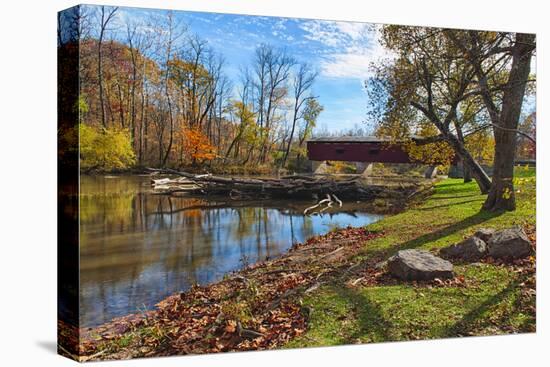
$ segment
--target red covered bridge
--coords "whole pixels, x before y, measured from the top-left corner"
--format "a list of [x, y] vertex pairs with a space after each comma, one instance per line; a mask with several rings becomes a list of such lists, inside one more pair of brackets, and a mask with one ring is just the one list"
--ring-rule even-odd
[[[307, 141], [307, 151], [308, 159], [312, 161], [313, 171], [321, 174], [325, 161], [338, 161], [355, 162], [359, 174], [369, 175], [372, 170], [372, 163], [405, 163], [420, 164], [422, 163], [413, 161], [399, 143], [392, 142], [388, 139], [369, 136], [346, 136], [342, 137], [323, 137], [313, 138]], [[436, 167], [431, 166], [426, 172], [426, 177], [434, 177], [437, 173]]]

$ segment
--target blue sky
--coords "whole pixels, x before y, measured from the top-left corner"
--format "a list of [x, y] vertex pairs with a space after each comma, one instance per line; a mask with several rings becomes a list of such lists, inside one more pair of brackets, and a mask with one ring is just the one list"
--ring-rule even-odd
[[[342, 131], [358, 126], [364, 128], [369, 132], [370, 127], [366, 123], [367, 96], [363, 86], [365, 81], [370, 76], [369, 67], [371, 63], [391, 55], [378, 43], [378, 33], [375, 25], [371, 23], [351, 22], [259, 16], [238, 15], [215, 13], [180, 11], [173, 11], [176, 21], [186, 25], [189, 34], [195, 34], [206, 41], [217, 52], [223, 55], [226, 61], [225, 72], [236, 85], [240, 79], [240, 70], [246, 66], [251, 66], [256, 47], [264, 42], [285, 49], [300, 62], [307, 62], [319, 71], [319, 75], [313, 87], [313, 94], [317, 96], [324, 108], [318, 120], [317, 129], [327, 129], [331, 131]], [[145, 24], [152, 19], [165, 14], [166, 10], [121, 7], [116, 15], [123, 21], [133, 20]], [[535, 110], [535, 96], [526, 97], [522, 113], [527, 114]], [[535, 74], [535, 58], [533, 58], [532, 71]]]
[[[207, 41], [215, 51], [222, 54], [226, 60], [225, 72], [235, 84], [239, 81], [240, 68], [252, 64], [255, 48], [262, 43], [268, 43], [286, 50], [300, 62], [308, 62], [318, 71], [319, 75], [313, 88], [313, 94], [317, 96], [324, 108], [318, 120], [317, 128], [326, 128], [332, 131], [349, 129], [357, 125], [365, 128], [367, 98], [363, 85], [369, 74], [368, 68], [370, 63], [385, 55], [383, 48], [378, 44], [376, 31], [370, 23], [328, 21], [291, 18], [237, 15], [198, 12], [174, 11], [177, 20], [187, 24], [189, 33], [196, 34]], [[159, 10], [132, 8], [120, 8], [118, 17], [140, 19], [146, 22], [153, 14], [163, 12]]]

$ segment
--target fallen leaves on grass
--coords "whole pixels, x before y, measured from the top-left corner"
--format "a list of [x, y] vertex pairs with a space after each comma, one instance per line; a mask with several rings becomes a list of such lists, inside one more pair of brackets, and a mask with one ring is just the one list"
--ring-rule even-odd
[[314, 237], [303, 243], [294, 245], [288, 254], [278, 259], [251, 265], [222, 281], [206, 286], [194, 286], [189, 291], [166, 298], [156, 305], [156, 309], [141, 315], [130, 315], [85, 332], [81, 343], [82, 353], [100, 359], [113, 359], [182, 354], [195, 354], [277, 348], [306, 331], [310, 310], [301, 306], [301, 296], [308, 290], [312, 291], [321, 284], [324, 277], [341, 270], [340, 264], [357, 253], [365, 242], [384, 234], [379, 232], [371, 232], [361, 228], [348, 227], [322, 236]]

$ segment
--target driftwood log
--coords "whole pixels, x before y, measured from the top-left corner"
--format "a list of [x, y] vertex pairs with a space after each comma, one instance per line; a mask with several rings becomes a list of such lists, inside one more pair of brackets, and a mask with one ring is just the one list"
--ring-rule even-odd
[[313, 199], [322, 201], [329, 198], [325, 201], [341, 206], [342, 200], [370, 200], [378, 198], [385, 198], [411, 200], [415, 196], [427, 191], [430, 186], [414, 184], [397, 186], [377, 185], [368, 185], [359, 177], [340, 179], [332, 177], [288, 176], [280, 178], [261, 178], [225, 177], [208, 174], [195, 174], [168, 169], [157, 169], [149, 168], [148, 171], [159, 174], [167, 174], [177, 177], [173, 178], [152, 179], [152, 187], [160, 193], [171, 194], [219, 195], [229, 197], [236, 200], [249, 199]]

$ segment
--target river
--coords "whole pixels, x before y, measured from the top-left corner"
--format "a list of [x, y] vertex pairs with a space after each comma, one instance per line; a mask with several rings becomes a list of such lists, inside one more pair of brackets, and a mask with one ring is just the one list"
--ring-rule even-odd
[[221, 279], [226, 274], [249, 264], [281, 255], [295, 243], [304, 241], [308, 238], [340, 227], [365, 225], [379, 220], [382, 216], [358, 211], [309, 216], [302, 216], [301, 211], [313, 202], [281, 201], [234, 203], [229, 200], [173, 197], [151, 194], [149, 176], [81, 176], [80, 209], [80, 321], [81, 327], [91, 327], [107, 322], [116, 317], [153, 308], [157, 302], [176, 292], [188, 290], [193, 284], [207, 284]]

